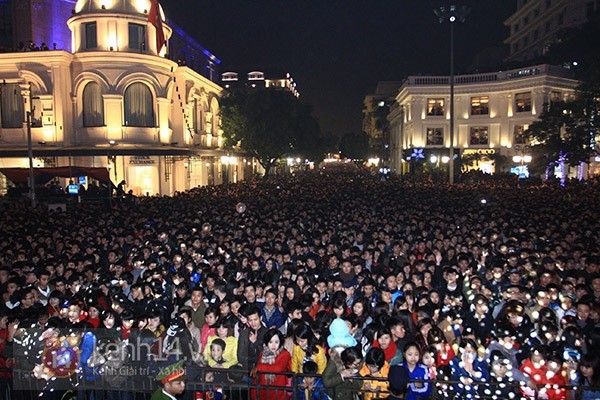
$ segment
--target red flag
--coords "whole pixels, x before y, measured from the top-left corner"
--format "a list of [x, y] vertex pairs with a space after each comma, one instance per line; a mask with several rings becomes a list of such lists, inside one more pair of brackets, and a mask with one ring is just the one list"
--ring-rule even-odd
[[160, 52], [166, 42], [163, 30], [160, 8], [158, 0], [151, 0], [151, 5], [150, 10], [148, 16], [148, 22], [154, 26], [156, 30], [156, 43], [157, 53], [161, 53]]

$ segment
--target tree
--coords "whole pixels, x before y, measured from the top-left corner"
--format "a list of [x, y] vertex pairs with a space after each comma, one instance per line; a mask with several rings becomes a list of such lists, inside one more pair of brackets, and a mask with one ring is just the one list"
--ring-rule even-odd
[[341, 136], [339, 142], [339, 148], [341, 152], [343, 157], [350, 159], [355, 159], [362, 160], [367, 159], [369, 151], [369, 135], [363, 131], [359, 133], [347, 133]]
[[532, 146], [532, 150], [538, 158], [546, 159], [547, 171], [554, 166], [559, 166], [565, 171], [565, 165], [578, 166], [582, 163], [587, 163], [594, 152], [594, 136], [589, 133], [593, 131], [590, 126], [590, 120], [587, 116], [582, 101], [577, 101], [565, 102], [559, 101], [546, 104], [540, 118], [532, 124], [526, 132], [526, 136], [534, 142], [539, 144]]
[[272, 88], [264, 89], [237, 89], [226, 94], [221, 101], [221, 111], [223, 134], [226, 146], [238, 147], [256, 158], [265, 170], [267, 175], [278, 159], [288, 154], [302, 155], [308, 158], [318, 157], [321, 145], [323, 141], [318, 122], [311, 114], [311, 107], [302, 103], [288, 91]]
[[546, 58], [549, 63], [562, 65], [571, 69], [574, 73], [574, 77], [581, 82], [577, 90], [577, 96], [576, 105], [572, 111], [577, 113], [577, 117], [588, 120], [582, 125], [588, 128], [588, 136], [592, 147], [597, 147], [600, 137], [600, 88], [600, 41], [594, 39], [600, 36], [600, 11], [589, 15], [589, 21], [579, 29], [565, 29], [555, 42], [550, 45]]

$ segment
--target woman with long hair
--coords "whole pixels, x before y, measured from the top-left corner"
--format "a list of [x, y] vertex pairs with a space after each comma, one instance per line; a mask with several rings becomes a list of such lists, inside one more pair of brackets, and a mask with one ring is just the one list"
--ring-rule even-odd
[[431, 343], [428, 343], [428, 334], [430, 330], [435, 326], [431, 318], [424, 318], [419, 321], [416, 327], [415, 340], [419, 347], [420, 351], [422, 351]]
[[100, 324], [96, 330], [97, 346], [102, 349], [106, 348], [110, 344], [115, 344], [121, 342], [121, 333], [122, 325], [120, 315], [112, 310], [104, 310], [100, 316]]
[[292, 372], [298, 373], [302, 373], [302, 366], [306, 361], [311, 360], [315, 362], [318, 366], [318, 373], [321, 374], [325, 369], [327, 362], [325, 351], [322, 346], [317, 344], [317, 340], [310, 326], [306, 323], [296, 327], [294, 334], [294, 345], [292, 353], [292, 359], [291, 368]]
[[576, 399], [586, 400], [599, 399], [600, 397], [600, 365], [598, 356], [590, 353], [583, 356], [579, 363], [577, 372], [574, 379], [572, 380], [571, 384], [578, 387], [579, 391]]
[[362, 296], [355, 299], [352, 308], [352, 312], [356, 315], [358, 324], [358, 329], [362, 331], [362, 329], [371, 323], [373, 320], [371, 316], [371, 305], [367, 298]]
[[282, 333], [275, 329], [270, 329], [265, 333], [263, 347], [256, 366], [256, 379], [259, 386], [269, 386], [269, 389], [259, 389], [257, 397], [257, 391], [253, 390], [251, 394], [251, 399], [284, 400], [287, 398], [288, 391], [286, 389], [288, 381], [288, 377], [285, 373], [290, 372], [291, 364], [291, 355], [284, 347], [284, 338]]

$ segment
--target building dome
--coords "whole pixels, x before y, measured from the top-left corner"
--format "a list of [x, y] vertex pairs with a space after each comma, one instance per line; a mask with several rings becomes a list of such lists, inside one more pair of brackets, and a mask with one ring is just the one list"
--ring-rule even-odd
[[[112, 13], [147, 16], [151, 6], [151, 0], [77, 0], [74, 10], [76, 15], [88, 14], [105, 13], [107, 12]], [[162, 7], [160, 7], [161, 18], [164, 22], [166, 19]]]
[[167, 25], [163, 11], [160, 5], [160, 21], [151, 7], [154, 0], [78, 0], [73, 11], [73, 15], [67, 22], [72, 33], [73, 53], [89, 51], [93, 52], [102, 51], [129, 52], [141, 54], [147, 54], [164, 57], [167, 52], [167, 43], [172, 34], [172, 29]]

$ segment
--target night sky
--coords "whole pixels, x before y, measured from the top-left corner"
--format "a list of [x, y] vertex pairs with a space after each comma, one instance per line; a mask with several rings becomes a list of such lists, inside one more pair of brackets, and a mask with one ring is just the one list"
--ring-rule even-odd
[[[338, 134], [361, 131], [362, 103], [365, 95], [373, 93], [378, 81], [392, 80], [401, 81], [409, 75], [449, 74], [449, 24], [440, 24], [432, 9], [442, 1], [430, 0], [170, 0], [160, 0], [167, 17], [173, 20], [202, 45], [222, 60], [221, 71], [273, 70], [290, 72], [297, 83], [301, 101], [311, 104], [323, 130]], [[474, 55], [488, 47], [501, 45], [509, 32], [502, 22], [516, 10], [516, 0], [462, 0], [462, 4], [469, 4], [472, 8], [465, 24], [456, 24], [455, 51], [457, 74], [472, 63]]]

